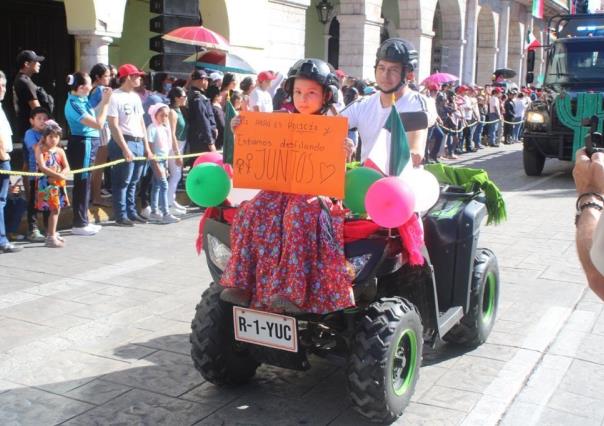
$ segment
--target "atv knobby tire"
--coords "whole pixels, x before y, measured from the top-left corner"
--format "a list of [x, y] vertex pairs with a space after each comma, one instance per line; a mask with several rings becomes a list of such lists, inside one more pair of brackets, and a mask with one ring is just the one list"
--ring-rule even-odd
[[408, 404], [413, 393], [418, 379], [421, 362], [423, 341], [423, 328], [420, 316], [415, 306], [404, 298], [392, 297], [379, 299], [368, 307], [363, 317], [359, 322], [351, 343], [351, 352], [348, 359], [347, 372], [348, 386], [354, 409], [371, 421], [380, 422], [391, 422], [400, 416]]
[[484, 248], [478, 248], [474, 263], [474, 267], [471, 286], [470, 305], [468, 313], [463, 317], [459, 324], [452, 328], [443, 338], [447, 342], [473, 347], [477, 346], [485, 342], [493, 327], [497, 313], [499, 293], [499, 273], [497, 259], [491, 250]]
[[208, 289], [203, 293], [201, 301], [196, 308], [196, 314], [191, 324], [192, 330], [190, 337], [192, 358], [195, 368], [200, 372], [204, 379], [216, 385], [235, 384], [242, 384], [247, 382], [254, 376], [259, 363], [234, 338], [232, 305], [220, 300], [219, 296], [222, 288], [213, 282]]

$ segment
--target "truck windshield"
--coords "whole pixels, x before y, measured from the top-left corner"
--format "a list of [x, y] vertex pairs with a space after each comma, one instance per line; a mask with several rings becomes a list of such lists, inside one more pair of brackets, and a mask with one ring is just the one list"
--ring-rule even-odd
[[549, 56], [547, 70], [545, 77], [545, 84], [553, 85], [557, 84], [562, 85], [569, 85], [585, 83], [600, 83], [604, 84], [604, 44], [601, 39], [587, 40], [574, 40], [568, 43], [561, 42], [555, 43]]

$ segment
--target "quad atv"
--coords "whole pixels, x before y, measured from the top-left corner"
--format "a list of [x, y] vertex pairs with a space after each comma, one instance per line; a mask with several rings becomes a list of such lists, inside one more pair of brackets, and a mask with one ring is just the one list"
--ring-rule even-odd
[[378, 422], [390, 422], [399, 417], [409, 402], [418, 380], [424, 344], [435, 346], [440, 339], [457, 344], [476, 346], [485, 342], [494, 324], [497, 312], [499, 291], [499, 276], [497, 259], [491, 250], [477, 247], [481, 223], [487, 214], [484, 197], [479, 190], [467, 194], [459, 187], [448, 186], [441, 189], [439, 201], [423, 218], [425, 237], [425, 266], [408, 266], [399, 236], [386, 230], [345, 245], [345, 255], [357, 272], [353, 284], [356, 307], [323, 315], [311, 314], [282, 315], [235, 306], [220, 299], [222, 288], [218, 283], [230, 256], [230, 228], [227, 209], [216, 209], [213, 216], [206, 219], [203, 229], [203, 239], [208, 265], [214, 281], [203, 294], [192, 323], [191, 342], [191, 355], [196, 368], [206, 380], [217, 385], [245, 383], [251, 379], [261, 363], [297, 370], [310, 369], [309, 355], [313, 354], [345, 366], [350, 396], [356, 410], [368, 419]]

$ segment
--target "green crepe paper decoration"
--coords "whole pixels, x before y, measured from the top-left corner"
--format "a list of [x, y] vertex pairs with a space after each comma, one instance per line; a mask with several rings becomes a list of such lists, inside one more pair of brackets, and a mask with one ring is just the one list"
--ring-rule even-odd
[[227, 173], [221, 166], [213, 163], [203, 163], [190, 170], [186, 180], [186, 192], [189, 198], [196, 204], [203, 207], [211, 207], [218, 206], [226, 200], [231, 188], [231, 183]]
[[459, 186], [463, 187], [466, 192], [474, 192], [478, 186], [485, 194], [488, 217], [487, 224], [498, 224], [507, 219], [506, 207], [501, 192], [494, 182], [490, 180], [485, 170], [460, 167], [448, 166], [440, 164], [430, 164], [423, 167], [435, 176], [439, 183]]
[[344, 203], [354, 214], [366, 214], [365, 203], [365, 196], [370, 186], [375, 182], [384, 177], [380, 173], [372, 169], [364, 167], [359, 167], [347, 172], [345, 178], [345, 194]]
[[556, 111], [561, 123], [572, 130], [574, 134], [573, 141], [572, 159], [574, 160], [576, 152], [585, 145], [585, 137], [590, 133], [590, 128], [582, 125], [582, 121], [595, 115], [599, 117], [598, 131], [602, 132], [604, 122], [603, 95], [599, 93], [578, 93], [577, 98], [576, 113], [573, 115], [572, 106], [572, 98], [567, 94], [563, 94], [558, 97], [555, 102]]

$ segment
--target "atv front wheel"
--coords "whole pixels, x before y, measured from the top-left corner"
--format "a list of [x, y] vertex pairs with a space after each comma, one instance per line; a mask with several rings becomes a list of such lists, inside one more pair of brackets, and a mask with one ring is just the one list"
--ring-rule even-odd
[[234, 339], [232, 305], [220, 300], [220, 295], [222, 288], [213, 282], [208, 289], [203, 293], [201, 302], [196, 306], [196, 314], [191, 324], [192, 330], [190, 337], [192, 359], [195, 367], [207, 381], [217, 385], [232, 384], [242, 384], [248, 382], [254, 375], [259, 364], [240, 343]]
[[474, 263], [474, 271], [471, 286], [470, 305], [468, 313], [463, 317], [459, 324], [454, 327], [443, 337], [445, 341], [472, 347], [484, 343], [493, 328], [497, 313], [499, 293], [499, 273], [497, 260], [495, 255], [491, 250], [484, 248], [479, 248]]
[[408, 404], [413, 393], [418, 379], [421, 362], [423, 341], [423, 328], [420, 316], [415, 306], [407, 300], [397, 297], [383, 298], [369, 306], [359, 323], [351, 343], [351, 350], [347, 367], [348, 386], [354, 409], [371, 421], [382, 422], [392, 422], [401, 415]]
[[545, 162], [545, 156], [534, 146], [530, 148], [526, 146], [526, 141], [523, 151], [523, 164], [526, 176], [540, 176], [543, 170]]

